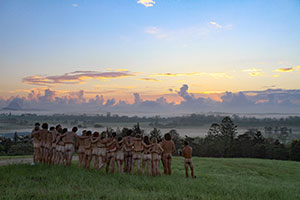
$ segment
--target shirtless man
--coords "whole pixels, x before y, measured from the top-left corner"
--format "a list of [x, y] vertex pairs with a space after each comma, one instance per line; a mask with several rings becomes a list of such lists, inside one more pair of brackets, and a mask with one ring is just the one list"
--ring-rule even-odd
[[133, 154], [133, 166], [131, 170], [131, 174], [135, 173], [134, 172], [134, 168], [136, 164], [137, 166], [137, 173], [139, 174], [141, 173], [140, 164], [141, 164], [140, 161], [141, 161], [143, 148], [141, 135], [137, 134], [135, 138], [133, 140], [133, 148], [134, 146], [133, 151], [134, 149]]
[[75, 142], [77, 141], [75, 141], [77, 137], [76, 133], [78, 129], [77, 127], [73, 127], [71, 132], [69, 132], [65, 133], [64, 141], [65, 147], [66, 161], [66, 165], [71, 165], [72, 161], [72, 158], [75, 151]]
[[167, 175], [171, 175], [171, 168], [172, 152], [173, 154], [176, 150], [174, 141], [172, 139], [170, 134], [168, 133], [166, 133], [162, 142], [162, 147], [164, 150], [163, 155], [162, 153], [162, 158], [165, 165], [164, 168], [164, 173]]
[[33, 162], [36, 163], [39, 161], [40, 157], [40, 135], [39, 133], [40, 129], [40, 125], [39, 123], [35, 123], [35, 127], [32, 131], [33, 144], [34, 148]]
[[52, 131], [54, 131], [54, 127], [50, 127], [49, 132], [47, 133], [45, 145], [45, 159], [47, 164], [51, 164], [52, 152], [52, 139], [53, 141], [52, 135]]
[[57, 164], [64, 164], [65, 156], [65, 150], [64, 139], [65, 133], [69, 132], [68, 131], [67, 128], [62, 129], [61, 127], [59, 130], [58, 128], [58, 131], [59, 135], [57, 136], [56, 143], [56, 148], [58, 153], [57, 160]]
[[84, 159], [84, 164], [85, 162], [84, 167], [85, 169], [89, 169], [90, 164], [91, 160], [91, 155], [92, 151], [91, 144], [91, 139], [92, 133], [91, 131], [87, 131], [86, 134], [87, 137], [84, 140], [84, 146], [85, 150]]
[[131, 137], [132, 131], [131, 129], [127, 131], [127, 135], [124, 139], [123, 137], [124, 153], [124, 162], [125, 160], [124, 167], [124, 172], [131, 172], [132, 168], [133, 168], [132, 164], [133, 148], [133, 138]]
[[116, 154], [116, 160], [118, 168], [118, 172], [121, 173], [123, 172], [122, 163], [123, 165], [124, 158], [123, 143], [122, 137], [120, 137], [122, 136], [118, 137], [117, 149]]
[[56, 147], [56, 140], [58, 133], [56, 128], [53, 129], [55, 130], [51, 130], [51, 129], [50, 127], [50, 131], [52, 135], [52, 145], [51, 145], [52, 147], [51, 152], [52, 156], [51, 156], [50, 160], [52, 164], [55, 164], [57, 154]]
[[97, 157], [98, 155], [98, 169], [101, 170], [104, 165], [106, 161], [106, 143], [110, 140], [107, 137], [107, 136], [106, 132], [102, 132], [100, 137], [99, 137], [93, 142], [97, 142], [96, 143], [98, 149], [97, 153], [98, 151]]
[[152, 158], [151, 155], [151, 145], [149, 139], [149, 137], [147, 136], [145, 136], [143, 141], [142, 143], [144, 148], [142, 158], [142, 172], [144, 175], [146, 165], [147, 163], [148, 176], [152, 175], [151, 174], [151, 168], [152, 170], [151, 163]]
[[111, 172], [114, 173], [115, 161], [115, 156], [117, 148], [118, 141], [117, 141], [115, 137], [116, 137], [116, 132], [114, 132], [113, 131], [112, 136], [109, 141], [106, 145], [107, 150], [107, 154], [106, 169], [106, 173], [110, 172], [109, 171], [109, 167], [111, 164]]
[[183, 152], [184, 162], [186, 177], [187, 179], [189, 176], [188, 172], [188, 168], [189, 166], [191, 170], [191, 174], [192, 178], [197, 178], [194, 175], [194, 170], [192, 158], [192, 147], [190, 147], [187, 141], [184, 141], [184, 147]]
[[47, 123], [43, 123], [42, 126], [42, 128], [39, 132], [41, 140], [40, 150], [41, 154], [41, 161], [42, 163], [46, 163], [46, 145], [48, 130], [48, 125]]
[[91, 160], [92, 162], [92, 168], [95, 169], [97, 168], [98, 162], [98, 154], [99, 154], [98, 152], [97, 141], [99, 141], [100, 137], [99, 132], [94, 132], [94, 133], [91, 139], [92, 156]]
[[82, 164], [83, 166], [84, 160], [84, 155], [85, 151], [84, 144], [84, 139], [88, 138], [87, 137], [86, 134], [86, 130], [83, 130], [82, 132], [82, 136], [77, 136], [77, 141], [76, 141], [78, 149], [77, 153], [79, 158], [79, 163], [78, 167], [81, 168]]
[[152, 143], [151, 151], [152, 159], [152, 175], [155, 176], [159, 175], [159, 176], [161, 175], [160, 168], [160, 162], [159, 155], [160, 151], [163, 151], [162, 147], [157, 143], [157, 139], [158, 138], [154, 137], [151, 139]]

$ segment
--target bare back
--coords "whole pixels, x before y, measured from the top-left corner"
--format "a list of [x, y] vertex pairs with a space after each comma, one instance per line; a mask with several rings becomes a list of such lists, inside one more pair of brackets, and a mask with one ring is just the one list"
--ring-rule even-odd
[[173, 140], [168, 140], [170, 141], [164, 140], [162, 142], [162, 148], [164, 149], [164, 153], [171, 153], [175, 152], [175, 142], [174, 144]]
[[183, 150], [183, 157], [187, 159], [191, 159], [192, 157], [192, 147], [188, 146], [185, 146]]

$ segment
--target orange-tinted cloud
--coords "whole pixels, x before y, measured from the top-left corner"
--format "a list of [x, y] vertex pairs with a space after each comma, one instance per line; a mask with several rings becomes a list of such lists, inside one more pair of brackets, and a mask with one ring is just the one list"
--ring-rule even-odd
[[71, 84], [80, 84], [85, 83], [85, 80], [90, 79], [110, 79], [121, 78], [130, 76], [134, 76], [136, 75], [127, 71], [115, 71], [107, 72], [87, 71], [75, 71], [73, 72], [67, 73], [62, 75], [54, 76], [46, 76], [36, 75], [23, 78], [23, 83], [35, 85], [46, 85], [46, 86], [50, 85]]
[[277, 72], [291, 72], [295, 69], [292, 67], [288, 67], [290, 68], [281, 68], [274, 70]]

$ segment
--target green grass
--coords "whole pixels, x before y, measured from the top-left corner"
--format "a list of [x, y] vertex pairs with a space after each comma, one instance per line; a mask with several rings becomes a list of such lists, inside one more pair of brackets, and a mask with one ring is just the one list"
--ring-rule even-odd
[[173, 159], [173, 176], [149, 177], [145, 175], [107, 174], [93, 170], [87, 171], [77, 168], [75, 164], [71, 167], [38, 165], [33, 166], [27, 165], [18, 165], [4, 166], [0, 167], [0, 199], [111, 199], [137, 199], [141, 200], [146, 199], [211, 199], [244, 199], [300, 199], [300, 163], [288, 161], [263, 160], [257, 159], [228, 159], [206, 158], [194, 158], [195, 171], [197, 179], [185, 179], [184, 174], [183, 158], [177, 157]]
[[0, 160], [7, 159], [11, 159], [26, 158], [32, 158], [32, 155], [22, 155], [18, 156], [0, 156]]

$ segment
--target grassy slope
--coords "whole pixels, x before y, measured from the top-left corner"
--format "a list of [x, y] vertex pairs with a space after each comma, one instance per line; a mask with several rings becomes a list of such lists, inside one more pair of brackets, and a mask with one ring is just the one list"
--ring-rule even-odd
[[223, 199], [300, 199], [300, 163], [288, 161], [262, 160], [256, 159], [225, 159], [203, 158], [194, 158], [194, 162], [196, 170], [197, 179], [186, 179], [184, 176], [183, 158], [174, 158], [173, 163], [173, 174], [170, 178], [165, 176], [159, 177], [135, 176], [120, 174], [107, 174], [93, 170], [87, 171], [75, 167], [67, 168], [60, 166], [52, 166], [38, 165], [34, 166], [26, 165], [18, 165], [4, 166], [0, 167], [0, 199], [140, 199]]

